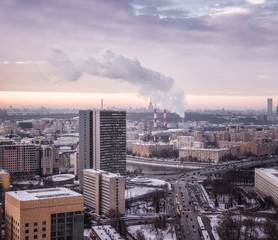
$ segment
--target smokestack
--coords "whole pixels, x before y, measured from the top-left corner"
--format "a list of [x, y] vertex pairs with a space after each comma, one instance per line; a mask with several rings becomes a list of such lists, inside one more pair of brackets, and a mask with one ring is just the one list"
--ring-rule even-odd
[[101, 110], [103, 110], [103, 99], [101, 99]]
[[157, 129], [157, 111], [156, 113], [157, 110], [155, 106], [154, 113], [154, 129]]
[[163, 125], [165, 128], [167, 124], [166, 117], [166, 109], [164, 109], [164, 114]]

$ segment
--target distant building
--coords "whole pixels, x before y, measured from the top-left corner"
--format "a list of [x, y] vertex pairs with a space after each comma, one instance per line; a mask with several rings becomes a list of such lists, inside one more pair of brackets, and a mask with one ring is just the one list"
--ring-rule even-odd
[[157, 143], [143, 142], [145, 143], [137, 142], [132, 144], [132, 154], [138, 155], [144, 157], [150, 157], [159, 155], [162, 151], [172, 151], [173, 149], [173, 145], [171, 144], [162, 143], [162, 142]]
[[261, 169], [256, 168], [255, 171], [255, 189], [267, 197], [271, 197], [275, 204], [278, 205], [278, 171], [274, 169], [267, 169], [259, 168]]
[[17, 239], [21, 240], [38, 239], [44, 239], [48, 240], [53, 239], [69, 239], [78, 240], [83, 239], [84, 223], [83, 208], [84, 210], [83, 196], [80, 194], [64, 188], [51, 188], [47, 189], [41, 189], [20, 191], [8, 192], [5, 195], [5, 229], [6, 239]]
[[211, 149], [193, 148], [188, 148], [184, 147], [179, 149], [179, 156], [180, 160], [182, 158], [188, 159], [191, 158], [195, 158], [200, 161], [218, 163], [221, 158], [222, 157], [228, 154], [229, 154], [229, 149], [225, 148], [219, 149]]
[[268, 115], [272, 115], [273, 111], [272, 109], [273, 103], [273, 99], [272, 98], [268, 98], [267, 101], [267, 113]]
[[83, 179], [83, 169], [99, 169], [114, 173], [119, 173], [122, 175], [126, 175], [126, 112], [124, 111], [91, 110], [79, 110], [79, 139], [80, 137], [79, 146], [79, 174], [80, 186], [82, 189]]
[[41, 148], [41, 171], [42, 175], [47, 175], [58, 174], [59, 172], [59, 149], [57, 148], [53, 145], [42, 145]]
[[0, 219], [0, 224], [1, 228], [0, 235], [0, 239], [2, 239], [2, 205], [0, 202], [0, 214], [1, 212]]
[[0, 168], [0, 184], [2, 187], [4, 191], [8, 191], [10, 186], [10, 174], [5, 170], [1, 170]]
[[109, 173], [101, 170], [87, 169], [83, 170], [84, 178], [84, 184], [83, 188], [84, 200], [85, 205], [95, 209], [96, 214], [100, 215], [103, 214], [107, 214], [110, 210], [114, 210], [115, 213], [120, 215], [124, 214], [125, 210], [125, 177], [121, 176], [118, 174]]
[[113, 227], [109, 225], [104, 225], [100, 226], [93, 226], [91, 230], [91, 237], [96, 240], [120, 240], [124, 239], [119, 235], [121, 234], [117, 233]]

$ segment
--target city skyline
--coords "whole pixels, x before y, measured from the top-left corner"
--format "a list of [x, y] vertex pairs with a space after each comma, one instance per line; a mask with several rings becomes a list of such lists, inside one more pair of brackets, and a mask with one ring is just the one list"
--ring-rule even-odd
[[3, 1], [0, 11], [0, 21], [2, 53], [0, 59], [0, 107], [16, 106], [21, 107], [25, 106], [66, 107], [87, 108], [100, 106], [100, 99], [103, 98], [105, 106], [133, 107], [145, 107], [150, 100], [158, 105], [179, 113], [187, 109], [221, 108], [234, 109], [266, 109], [266, 98], [273, 98], [275, 109], [278, 92], [277, 72], [277, 57], [274, 53], [278, 50], [277, 37], [277, 3], [272, 0], [255, 0], [209, 1], [197, 0], [179, 1], [79, 1], [73, 0], [65, 2], [42, 1], [15, 1]]

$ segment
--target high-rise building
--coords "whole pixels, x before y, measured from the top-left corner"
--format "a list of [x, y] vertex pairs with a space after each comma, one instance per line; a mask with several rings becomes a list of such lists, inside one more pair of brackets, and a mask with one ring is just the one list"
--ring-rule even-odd
[[94, 208], [97, 215], [105, 214], [109, 212], [109, 210], [113, 210], [115, 214], [120, 214], [120, 215], [124, 214], [125, 210], [125, 177], [119, 174], [115, 174], [107, 172], [100, 170], [88, 169], [83, 170], [84, 184], [83, 190], [84, 198], [84, 204], [89, 207]]
[[80, 110], [79, 113], [79, 174], [80, 185], [81, 189], [83, 185], [83, 169], [99, 169], [114, 173], [119, 173], [122, 175], [126, 174], [126, 111], [91, 110]]
[[53, 240], [64, 239], [71, 239], [76, 240], [83, 239], [84, 219], [83, 213], [84, 205], [84, 199], [82, 195], [65, 188], [49, 188], [47, 189], [40, 189], [20, 191], [6, 192], [5, 197], [5, 229], [6, 239], [16, 239], [20, 240], [39, 239]]
[[273, 99], [272, 98], [268, 98], [267, 101], [267, 113], [268, 115], [272, 115], [273, 112], [272, 107], [273, 103]]

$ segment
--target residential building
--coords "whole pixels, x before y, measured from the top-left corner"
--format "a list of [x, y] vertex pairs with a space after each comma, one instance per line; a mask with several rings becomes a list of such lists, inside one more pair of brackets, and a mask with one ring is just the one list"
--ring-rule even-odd
[[44, 239], [48, 240], [69, 239], [78, 240], [83, 239], [84, 219], [83, 213], [84, 205], [84, 199], [82, 195], [65, 188], [49, 188], [47, 189], [42, 189], [6, 192], [5, 197], [5, 229], [6, 239], [26, 240], [33, 239]]
[[42, 175], [50, 175], [59, 173], [59, 149], [57, 148], [53, 145], [49, 144], [50, 145], [41, 145], [41, 171]]
[[16, 142], [12, 140], [6, 141], [8, 140], [4, 140], [0, 141], [0, 169], [3, 169], [8, 171], [12, 174], [34, 174], [38, 173], [39, 169], [39, 148], [32, 144], [21, 142], [23, 143], [16, 143]]
[[103, 214], [107, 214], [111, 210], [113, 210], [115, 214], [120, 214], [120, 215], [124, 214], [125, 210], [125, 177], [119, 174], [115, 174], [107, 172], [100, 170], [88, 169], [83, 170], [84, 178], [83, 195], [84, 193], [84, 204], [94, 209], [95, 209], [96, 214], [100, 215]]
[[255, 190], [256, 190], [267, 197], [270, 197], [277, 206], [278, 204], [278, 171], [274, 169], [270, 169], [256, 168], [255, 171]]
[[157, 143], [149, 142], [137, 142], [132, 144], [132, 154], [133, 154], [144, 157], [150, 157], [159, 155], [162, 151], [171, 151], [173, 150], [173, 146], [174, 145], [161, 142]]
[[188, 148], [184, 147], [179, 149], [179, 159], [184, 158], [186, 159], [195, 158], [200, 161], [218, 163], [221, 158], [222, 157], [228, 154], [229, 154], [229, 149], [225, 148], [219, 149], [211, 149], [193, 148]]
[[122, 175], [126, 174], [126, 111], [91, 110], [79, 110], [79, 139], [80, 137], [79, 146], [79, 174], [80, 186], [82, 189], [83, 179], [83, 169], [99, 169], [114, 173], [119, 173]]

